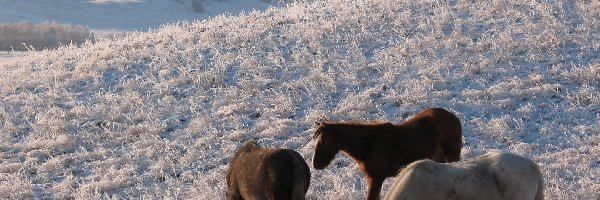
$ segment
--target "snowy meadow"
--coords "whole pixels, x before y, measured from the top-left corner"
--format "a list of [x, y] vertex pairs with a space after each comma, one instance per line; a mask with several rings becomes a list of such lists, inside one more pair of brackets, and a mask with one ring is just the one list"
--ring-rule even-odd
[[[50, 51], [38, 51], [0, 61], [0, 198], [76, 198], [225, 199], [225, 175], [234, 152], [247, 140], [254, 138], [262, 147], [295, 149], [312, 165], [314, 123], [322, 120], [343, 121], [387, 121], [401, 123], [425, 108], [440, 107], [455, 113], [463, 123], [463, 158], [476, 157], [490, 150], [512, 152], [530, 158], [540, 166], [544, 178], [546, 199], [599, 199], [600, 185], [600, 2], [565, 0], [418, 1], [400, 0], [331, 0], [297, 4], [234, 16], [220, 16], [208, 20], [170, 24], [149, 32], [135, 32], [121, 38], [107, 38], [78, 47], [70, 46]], [[340, 154], [328, 168], [318, 171], [311, 167], [312, 178], [307, 198], [312, 199], [363, 199], [368, 188], [363, 176], [352, 159]], [[393, 179], [389, 177], [384, 184], [382, 197], [387, 191]]]

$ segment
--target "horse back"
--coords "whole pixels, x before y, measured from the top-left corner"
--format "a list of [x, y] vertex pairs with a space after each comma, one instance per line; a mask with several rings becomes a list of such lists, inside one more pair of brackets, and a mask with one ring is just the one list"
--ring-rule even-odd
[[461, 132], [461, 124], [459, 118], [455, 115], [444, 109], [440, 108], [430, 108], [422, 111], [418, 113], [413, 117], [407, 121], [402, 124], [405, 126], [413, 126], [426, 125], [433, 126], [437, 128], [450, 128], [444, 131]]
[[395, 177], [394, 182], [384, 198], [387, 200], [403, 200], [408, 199], [439, 200], [446, 199], [450, 200], [457, 199], [483, 199], [481, 198], [474, 198], [471, 196], [465, 195], [461, 188], [455, 188], [449, 189], [451, 184], [449, 179], [453, 179], [452, 175], [446, 174], [443, 176], [439, 176], [442, 170], [441, 167], [444, 166], [427, 159], [426, 159], [414, 162], [406, 167]]
[[265, 191], [269, 191], [267, 196], [271, 199], [287, 199], [298, 200], [303, 199], [308, 189], [310, 180], [310, 171], [308, 165], [301, 155], [297, 152], [289, 149], [273, 149], [267, 151], [265, 158], [260, 164], [263, 166], [258, 174], [261, 174], [266, 180], [264, 183]]

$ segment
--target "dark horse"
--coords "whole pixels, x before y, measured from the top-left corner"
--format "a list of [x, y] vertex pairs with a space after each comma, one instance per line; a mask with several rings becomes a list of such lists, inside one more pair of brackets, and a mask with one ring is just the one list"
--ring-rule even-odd
[[231, 162], [227, 175], [227, 200], [240, 199], [262, 199], [266, 200], [285, 199], [299, 200], [304, 199], [310, 183], [310, 171], [306, 162], [298, 152], [288, 149], [264, 149], [253, 141], [248, 141], [245, 145], [236, 152]]
[[338, 152], [341, 151], [356, 161], [367, 179], [369, 187], [367, 199], [372, 200], [378, 199], [384, 179], [395, 176], [401, 168], [417, 160], [428, 158], [441, 163], [459, 161], [462, 144], [462, 134], [460, 121], [455, 115], [441, 108], [431, 108], [418, 113], [411, 119], [399, 125], [388, 123], [320, 123], [314, 135], [316, 142], [313, 158], [313, 165], [315, 169], [321, 170], [328, 166]]

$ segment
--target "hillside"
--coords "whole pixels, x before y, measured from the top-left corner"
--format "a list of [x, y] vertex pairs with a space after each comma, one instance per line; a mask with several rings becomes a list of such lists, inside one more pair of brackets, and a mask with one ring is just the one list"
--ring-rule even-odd
[[[175, 23], [146, 33], [132, 33], [120, 39], [102, 39], [94, 44], [28, 53], [24, 56], [0, 61], [0, 198], [97, 198], [102, 197], [143, 198], [223, 199], [225, 194], [225, 174], [233, 154], [247, 139], [256, 139], [261, 146], [290, 148], [299, 151], [311, 166], [314, 123], [326, 119], [337, 121], [389, 121], [399, 124], [426, 107], [441, 107], [450, 110], [462, 119], [464, 139], [463, 158], [475, 157], [491, 150], [507, 151], [526, 156], [540, 165], [545, 181], [547, 199], [597, 199], [600, 185], [600, 4], [596, 1], [481, 1], [330, 0], [232, 16], [221, 16], [205, 21]], [[311, 168], [312, 176], [308, 197], [312, 199], [362, 199], [367, 189], [363, 176], [353, 161], [340, 153], [329, 168], [319, 171]], [[391, 183], [391, 177], [384, 184], [384, 194]]]

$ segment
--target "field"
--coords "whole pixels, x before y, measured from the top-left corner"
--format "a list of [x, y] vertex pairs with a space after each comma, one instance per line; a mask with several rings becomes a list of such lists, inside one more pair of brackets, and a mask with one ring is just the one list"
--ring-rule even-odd
[[[598, 199], [600, 188], [600, 41], [600, 3], [596, 1], [543, 0], [539, 1], [512, 0], [502, 1], [429, 0], [419, 1], [397, 0], [331, 0], [300, 4], [231, 16], [220, 15], [209, 20], [171, 24], [148, 32], [134, 32], [122, 38], [104, 39], [78, 47], [70, 46], [50, 51], [38, 51], [0, 61], [0, 198], [111, 198], [224, 199], [226, 170], [233, 154], [246, 140], [253, 139], [263, 146], [295, 149], [312, 165], [313, 135], [317, 121], [388, 121], [400, 124], [422, 109], [435, 106], [448, 109], [461, 119], [465, 144], [462, 153], [463, 158], [475, 157], [489, 151], [506, 151], [525, 156], [539, 164], [544, 175], [546, 199]], [[307, 197], [311, 199], [363, 199], [367, 189], [364, 177], [352, 160], [340, 153], [329, 168], [320, 171], [312, 169], [311, 185]], [[384, 183], [383, 196], [394, 179], [390, 178]]]

